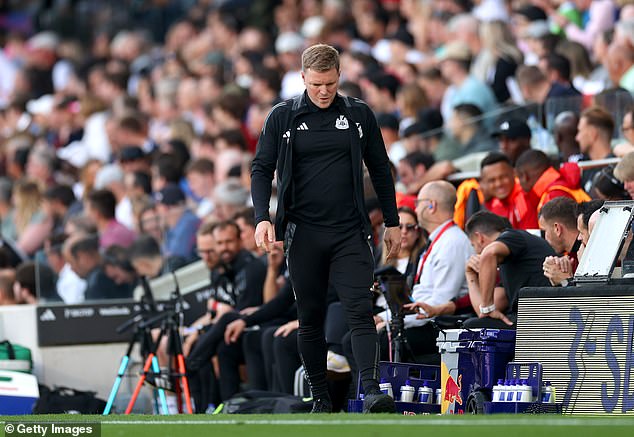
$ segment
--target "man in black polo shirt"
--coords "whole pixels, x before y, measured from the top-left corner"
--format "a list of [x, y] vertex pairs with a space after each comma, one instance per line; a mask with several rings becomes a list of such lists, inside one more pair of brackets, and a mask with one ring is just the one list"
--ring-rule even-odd
[[[382, 208], [386, 227], [385, 240], [388, 258], [397, 254], [400, 244], [399, 224], [393, 183], [384, 144], [374, 115], [368, 106], [358, 99], [340, 96], [337, 92], [339, 80], [339, 54], [332, 46], [318, 44], [305, 50], [302, 56], [302, 74], [306, 87], [306, 92], [273, 108], [266, 121], [259, 140], [252, 170], [252, 194], [257, 224], [255, 238], [258, 246], [270, 250], [276, 239], [284, 239], [291, 281], [297, 302], [299, 323], [298, 344], [314, 400], [313, 412], [330, 412], [332, 408], [326, 381], [326, 362], [327, 348], [324, 336], [324, 322], [327, 308], [326, 299], [329, 282], [333, 285], [346, 311], [355, 357], [358, 364], [365, 395], [364, 412], [394, 412], [393, 399], [380, 393], [377, 378], [378, 340], [372, 317], [372, 297], [369, 290], [372, 284], [374, 263], [371, 250], [371, 225], [364, 208], [362, 163], [366, 165]], [[269, 206], [273, 174], [277, 170], [278, 203], [275, 224], [270, 223]]]
[[[486, 211], [480, 211], [472, 216], [465, 226], [465, 230], [477, 254], [471, 257], [467, 265], [466, 272], [472, 306], [480, 318], [489, 318], [501, 320], [508, 325], [513, 325], [510, 319], [514, 319], [517, 312], [519, 290], [523, 287], [549, 286], [549, 282], [543, 273], [542, 266], [546, 256], [554, 256], [555, 252], [546, 241], [525, 231], [511, 229], [507, 219]], [[498, 265], [506, 296], [499, 296], [494, 300], [494, 293]]]

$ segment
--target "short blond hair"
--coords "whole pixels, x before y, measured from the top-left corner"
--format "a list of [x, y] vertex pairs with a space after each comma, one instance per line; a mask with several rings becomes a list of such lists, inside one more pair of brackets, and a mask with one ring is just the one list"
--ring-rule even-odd
[[614, 176], [620, 181], [624, 183], [634, 181], [634, 152], [630, 152], [622, 158], [622, 159], [617, 165], [614, 170]]
[[341, 65], [340, 64], [339, 52], [332, 46], [325, 44], [316, 44], [306, 49], [302, 54], [302, 71], [306, 72], [309, 68], [317, 72], [324, 72], [335, 68], [338, 73]]

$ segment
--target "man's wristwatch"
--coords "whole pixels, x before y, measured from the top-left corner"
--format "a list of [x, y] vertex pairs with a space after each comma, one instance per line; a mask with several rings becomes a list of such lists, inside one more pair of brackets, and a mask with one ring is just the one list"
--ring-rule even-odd
[[481, 314], [488, 314], [496, 310], [496, 308], [495, 304], [491, 304], [493, 305], [485, 306], [480, 305], [480, 310]]

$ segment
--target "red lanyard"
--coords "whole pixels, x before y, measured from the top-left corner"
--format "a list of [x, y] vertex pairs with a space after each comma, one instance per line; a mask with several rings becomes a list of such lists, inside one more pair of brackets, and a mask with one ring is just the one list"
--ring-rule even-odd
[[414, 284], [416, 284], [419, 282], [422, 271], [427, 258], [433, 249], [434, 245], [449, 228], [456, 224], [452, 221], [444, 225], [443, 227], [424, 253], [420, 266], [417, 273], [415, 277]]

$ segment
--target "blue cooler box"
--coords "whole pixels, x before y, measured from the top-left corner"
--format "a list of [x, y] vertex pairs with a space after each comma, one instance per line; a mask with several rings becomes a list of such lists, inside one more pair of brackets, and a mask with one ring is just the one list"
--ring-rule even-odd
[[36, 377], [30, 374], [12, 371], [6, 371], [0, 370], [0, 415], [20, 415], [31, 414], [34, 406], [39, 397], [39, 391]]
[[[514, 357], [516, 330], [484, 329], [453, 329], [440, 332], [437, 342], [441, 356], [441, 413], [446, 414], [464, 414], [467, 410], [468, 403], [477, 401], [481, 404], [483, 400], [490, 401], [492, 389], [499, 379], [504, 379], [507, 365]], [[474, 395], [481, 399], [472, 399]]]
[[[440, 366], [423, 365], [408, 363], [379, 362], [379, 366], [380, 380], [391, 384], [396, 406], [396, 412], [404, 415], [435, 414], [440, 413], [440, 405], [436, 403], [436, 390], [440, 388]], [[363, 409], [363, 389], [359, 379], [357, 386], [357, 395], [356, 399], [350, 399], [348, 405], [348, 411], [352, 413], [361, 413]], [[410, 385], [415, 388], [414, 402], [404, 402], [400, 401], [400, 388], [409, 380]], [[424, 387], [425, 383], [433, 390], [433, 396], [432, 403], [424, 404], [417, 401], [419, 387]]]

